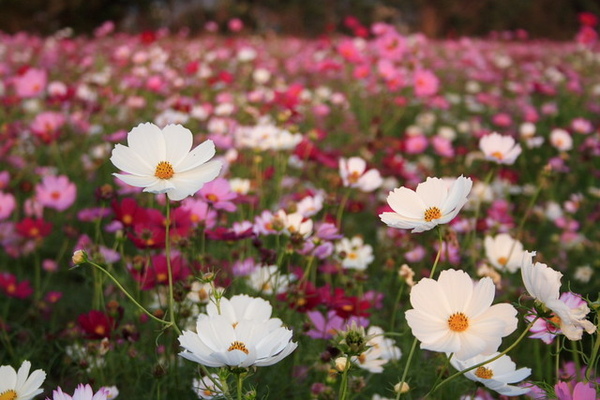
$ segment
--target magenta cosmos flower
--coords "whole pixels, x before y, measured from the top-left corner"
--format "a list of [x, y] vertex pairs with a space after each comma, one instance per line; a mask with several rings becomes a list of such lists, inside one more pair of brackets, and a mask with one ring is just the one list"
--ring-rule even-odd
[[193, 138], [191, 131], [180, 125], [168, 125], [162, 130], [157, 126], [151, 123], [143, 123], [132, 129], [128, 134], [127, 138], [128, 146], [117, 144], [112, 152], [111, 162], [126, 174], [113, 174], [127, 184], [138, 187], [143, 187], [145, 192], [156, 193], [166, 193], [170, 200], [181, 200], [195, 193], [206, 183], [216, 178], [220, 172], [223, 163], [217, 160], [209, 161], [215, 154], [215, 147], [212, 141], [208, 140], [199, 145], [192, 150]]

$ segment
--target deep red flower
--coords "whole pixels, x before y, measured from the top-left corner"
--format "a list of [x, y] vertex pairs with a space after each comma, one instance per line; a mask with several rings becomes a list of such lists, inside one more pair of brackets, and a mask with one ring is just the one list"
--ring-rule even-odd
[[96, 310], [92, 310], [85, 314], [81, 314], [78, 318], [78, 325], [84, 332], [89, 339], [101, 339], [110, 337], [111, 334], [115, 327], [114, 320], [102, 311]]
[[122, 223], [125, 227], [129, 227], [133, 226], [136, 221], [142, 221], [147, 219], [146, 211], [143, 207], [139, 206], [135, 199], [131, 198], [124, 198], [120, 203], [115, 200], [111, 204], [113, 210], [115, 214], [115, 218]]
[[[130, 268], [130, 272], [136, 281], [139, 283], [142, 290], [148, 290], [152, 289], [158, 285], [168, 285], [168, 273], [167, 260], [165, 255], [160, 254], [152, 257], [147, 264], [135, 265]], [[182, 281], [188, 278], [192, 273], [181, 256], [177, 255], [171, 258], [171, 266], [173, 282]]]
[[40, 239], [50, 234], [52, 230], [52, 224], [41, 219], [26, 218], [15, 225], [17, 232], [21, 237], [29, 239]]
[[579, 20], [579, 21], [582, 25], [591, 27], [595, 27], [598, 23], [599, 19], [596, 15], [590, 12], [582, 12], [578, 14]]
[[21, 282], [18, 282], [16, 277], [12, 274], [8, 273], [2, 273], [0, 276], [0, 288], [7, 296], [20, 299], [24, 299], [29, 297], [34, 292], [30, 285], [29, 281], [25, 280]]

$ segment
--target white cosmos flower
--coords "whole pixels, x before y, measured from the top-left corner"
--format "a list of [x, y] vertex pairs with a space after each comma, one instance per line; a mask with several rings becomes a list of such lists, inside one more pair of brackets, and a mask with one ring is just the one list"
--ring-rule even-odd
[[569, 307], [564, 301], [560, 299], [560, 290], [562, 273], [554, 270], [543, 263], [537, 262], [533, 264], [533, 256], [535, 256], [535, 252], [525, 252], [523, 256], [523, 260], [521, 268], [522, 278], [527, 292], [534, 298], [542, 303], [553, 312], [554, 316], [553, 321], [559, 325], [562, 333], [570, 340], [581, 340], [584, 330], [590, 334], [596, 331], [596, 326], [590, 321], [585, 318], [590, 311], [589, 307], [585, 304], [575, 308]]
[[487, 258], [493, 266], [499, 270], [507, 270], [512, 273], [518, 270], [522, 264], [523, 252], [523, 247], [522, 243], [514, 239], [509, 234], [501, 233], [494, 237], [486, 236], [484, 240], [484, 246]]
[[365, 270], [374, 259], [372, 246], [364, 243], [363, 238], [359, 236], [355, 236], [351, 239], [343, 238], [338, 242], [336, 243], [335, 248], [337, 254], [342, 260], [342, 267], [348, 269]]
[[510, 303], [491, 305], [495, 294], [495, 285], [489, 277], [474, 283], [466, 272], [449, 269], [441, 272], [437, 281], [429, 278], [422, 279], [411, 289], [410, 300], [413, 309], [406, 311], [405, 316], [413, 334], [421, 343], [421, 348], [434, 351], [452, 353], [459, 359], [467, 359], [479, 354], [491, 354], [498, 349], [502, 338], [513, 332], [517, 326], [516, 310]]
[[13, 367], [5, 365], [0, 366], [0, 399], [23, 400], [29, 400], [44, 391], [40, 387], [45, 380], [46, 374], [43, 370], [39, 369], [30, 374], [31, 363], [24, 360], [17, 373]]
[[179, 341], [184, 350], [179, 354], [184, 358], [209, 367], [234, 367], [267, 366], [277, 363], [288, 355], [297, 347], [297, 343], [291, 341], [292, 337], [292, 331], [282, 326], [281, 320], [274, 318], [266, 320], [255, 320], [243, 319], [233, 325], [227, 315], [214, 315], [200, 314], [196, 326], [196, 332], [186, 331], [179, 337]]
[[385, 212], [379, 215], [382, 221], [391, 227], [403, 229], [412, 229], [412, 233], [427, 231], [440, 224], [448, 223], [455, 217], [466, 202], [472, 186], [472, 180], [461, 175], [450, 185], [443, 179], [430, 177], [424, 182], [420, 183], [414, 191], [403, 186], [395, 189], [389, 193], [387, 201], [394, 212]]
[[501, 164], [512, 165], [520, 154], [522, 150], [520, 145], [516, 143], [514, 138], [510, 136], [504, 136], [495, 132], [484, 136], [480, 139], [479, 146], [485, 157], [485, 159]]
[[[529, 392], [530, 388], [520, 387], [508, 384], [519, 382], [528, 377], [531, 373], [531, 368], [521, 368], [517, 370], [514, 362], [506, 354], [497, 359], [467, 372], [464, 375], [469, 379], [483, 384], [488, 388], [506, 396], [518, 396]], [[499, 353], [497, 352], [486, 356], [478, 355], [467, 360], [459, 360], [451, 357], [450, 362], [457, 370], [462, 371], [497, 356]]]
[[366, 161], [359, 157], [352, 157], [348, 159], [342, 158], [339, 159], [339, 172], [343, 182], [344, 186], [348, 187], [357, 188], [364, 192], [370, 192], [382, 186], [383, 180], [378, 170], [374, 169], [366, 170], [367, 166]]
[[180, 200], [195, 193], [206, 183], [216, 178], [221, 170], [222, 162], [217, 160], [209, 161], [215, 154], [215, 147], [213, 142], [208, 140], [191, 150], [193, 143], [193, 135], [189, 130], [180, 125], [168, 125], [162, 130], [157, 126], [151, 123], [143, 123], [132, 129], [128, 134], [127, 140], [128, 146], [117, 144], [112, 152], [111, 160], [114, 165], [127, 174], [113, 174], [127, 184], [138, 187], [143, 187], [145, 192], [156, 193], [166, 193], [170, 200]]

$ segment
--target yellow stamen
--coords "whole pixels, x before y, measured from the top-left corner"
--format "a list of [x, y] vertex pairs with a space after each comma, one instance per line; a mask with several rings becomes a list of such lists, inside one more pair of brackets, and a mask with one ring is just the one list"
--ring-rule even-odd
[[160, 179], [168, 179], [172, 178], [174, 174], [174, 170], [173, 167], [170, 162], [166, 161], [160, 161], [156, 167], [155, 174], [156, 177]]
[[508, 261], [509, 260], [505, 257], [499, 257], [497, 260], [498, 264], [502, 266], [506, 266], [506, 265]]
[[502, 153], [498, 151], [496, 151], [490, 154], [490, 155], [495, 158], [499, 160], [503, 160], [504, 157]]
[[249, 354], [249, 350], [248, 350], [243, 342], [238, 341], [234, 341], [230, 346], [227, 351], [239, 350], [245, 353], [245, 354]]
[[461, 312], [458, 312], [453, 314], [449, 317], [448, 322], [449, 327], [452, 331], [459, 332], [463, 332], [468, 329], [469, 325], [469, 320], [467, 316]]
[[0, 400], [15, 400], [17, 397], [17, 392], [11, 389], [0, 393]]
[[482, 379], [491, 379], [493, 376], [493, 371], [483, 366], [481, 366], [476, 369], [475, 374], [478, 377]]
[[426, 210], [424, 214], [424, 218], [426, 222], [430, 222], [435, 219], [438, 219], [442, 217], [442, 214], [440, 209], [436, 207], [431, 207]]
[[99, 325], [94, 328], [94, 333], [95, 333], [99, 336], [104, 336], [106, 332], [105, 326]]
[[212, 193], [211, 193], [207, 195], [206, 194], [206, 199], [210, 201], [211, 202], [217, 202], [219, 200], [218, 196]]

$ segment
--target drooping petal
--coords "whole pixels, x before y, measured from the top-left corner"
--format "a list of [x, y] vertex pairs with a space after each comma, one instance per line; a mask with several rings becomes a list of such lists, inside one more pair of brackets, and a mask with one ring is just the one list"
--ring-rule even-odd
[[211, 161], [193, 169], [191, 169], [181, 173], [177, 173], [174, 177], [169, 180], [173, 186], [172, 190], [167, 194], [171, 200], [181, 200], [186, 197], [194, 194], [201, 189], [204, 184], [214, 179], [219, 175], [222, 165], [221, 161], [215, 160], [216, 161]]
[[152, 186], [157, 183], [160, 179], [153, 176], [142, 176], [123, 174], [113, 173], [113, 175], [129, 185], [137, 187], [145, 187]]

